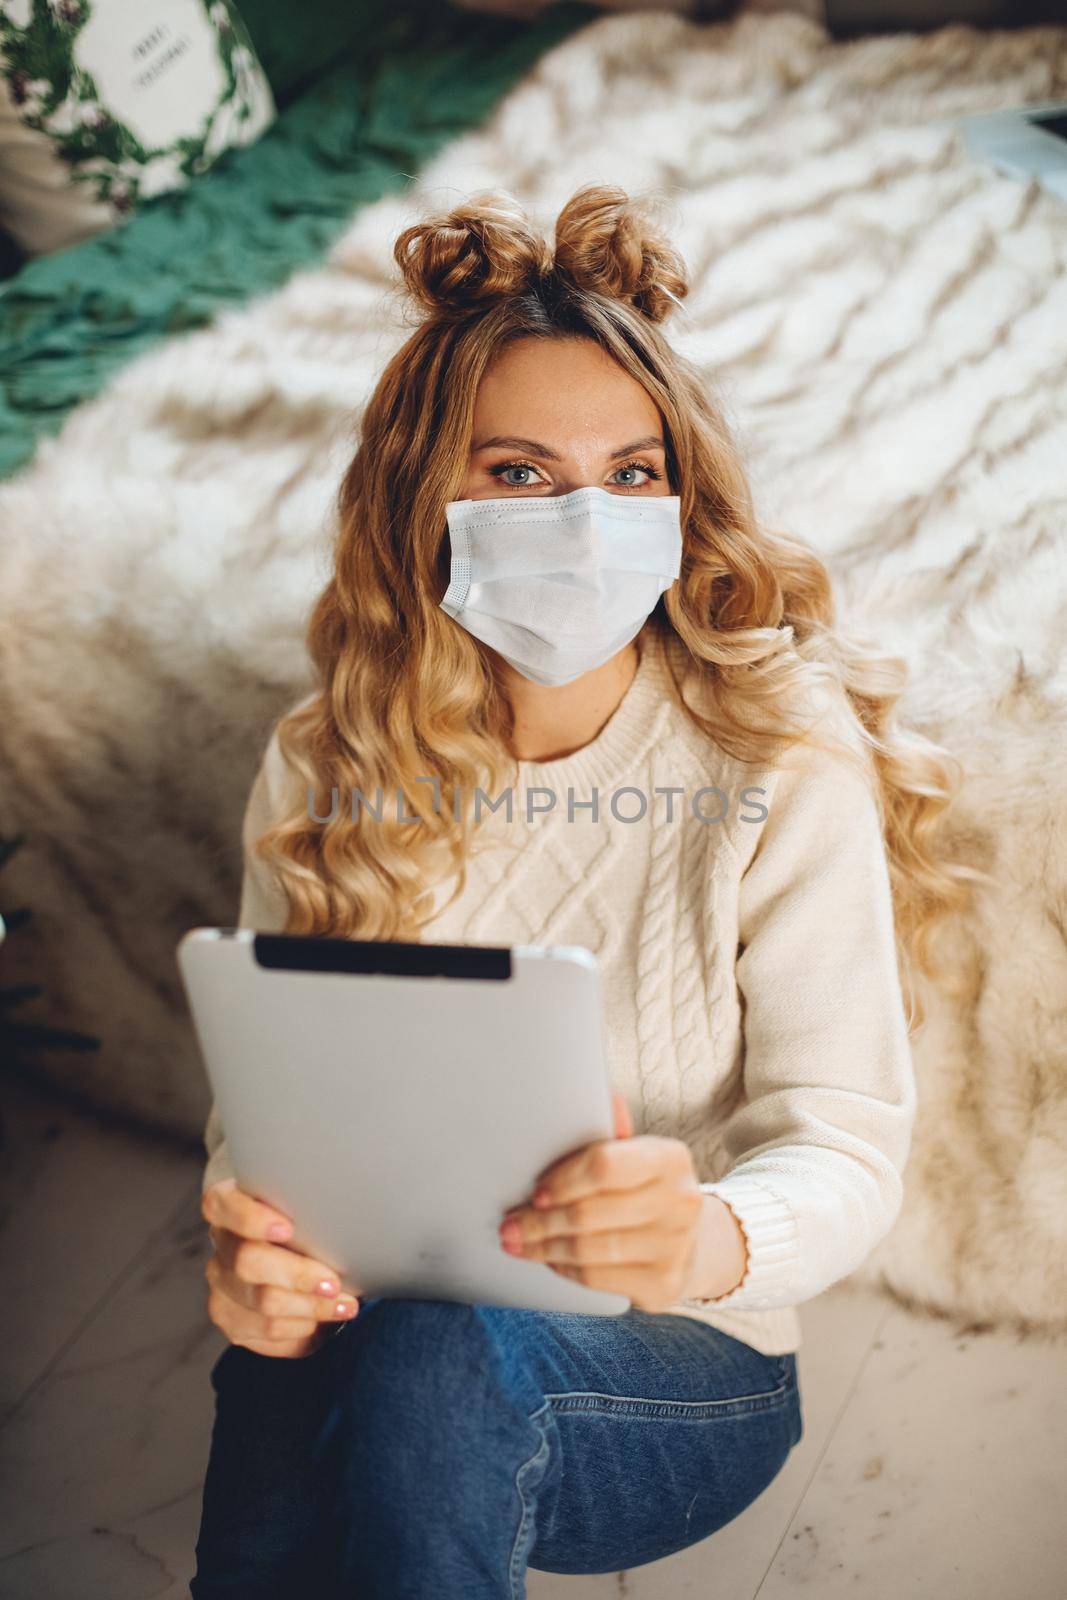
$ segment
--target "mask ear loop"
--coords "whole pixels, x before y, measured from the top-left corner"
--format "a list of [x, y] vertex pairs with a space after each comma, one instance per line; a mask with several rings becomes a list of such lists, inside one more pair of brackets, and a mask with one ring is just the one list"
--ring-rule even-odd
[[684, 304], [682, 300], [665, 285], [660, 285], [660, 290], [665, 294], [673, 301], [680, 311], [684, 322], [690, 322], [690, 313], [688, 308]]
[[659, 285], [660, 292], [665, 294], [672, 300], [682, 313], [684, 320], [688, 320], [689, 316], [688, 309], [679, 297], [665, 285]]

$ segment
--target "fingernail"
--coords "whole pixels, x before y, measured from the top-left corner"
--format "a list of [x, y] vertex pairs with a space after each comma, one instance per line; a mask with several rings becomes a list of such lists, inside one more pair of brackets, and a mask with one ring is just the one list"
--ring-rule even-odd
[[340, 1317], [348, 1318], [355, 1315], [358, 1309], [358, 1302], [351, 1302], [339, 1301], [335, 1308], [336, 1315]]
[[539, 1208], [543, 1208], [549, 1205], [551, 1198], [549, 1190], [543, 1186], [539, 1186], [535, 1189], [532, 1200], [532, 1203]]
[[317, 1289], [320, 1294], [329, 1297], [335, 1295], [338, 1290], [338, 1284], [328, 1279], [324, 1279], [317, 1285]]
[[288, 1239], [291, 1233], [291, 1224], [285, 1222], [279, 1221], [270, 1224], [267, 1231], [269, 1239], [280, 1242]]

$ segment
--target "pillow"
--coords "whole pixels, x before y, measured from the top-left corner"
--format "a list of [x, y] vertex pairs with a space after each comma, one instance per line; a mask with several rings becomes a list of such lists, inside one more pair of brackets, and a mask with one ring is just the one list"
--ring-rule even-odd
[[251, 143], [274, 119], [272, 92], [242, 21], [230, 0], [2, 0], [0, 7], [0, 223], [29, 256], [64, 248], [125, 219], [143, 200], [180, 187], [211, 166], [228, 147]]

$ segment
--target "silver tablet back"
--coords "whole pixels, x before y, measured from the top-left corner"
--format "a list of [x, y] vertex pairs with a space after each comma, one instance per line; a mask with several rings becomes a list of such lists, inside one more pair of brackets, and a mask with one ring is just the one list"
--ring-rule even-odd
[[529, 1199], [537, 1173], [563, 1154], [614, 1134], [599, 972], [594, 956], [582, 947], [498, 947], [372, 942], [198, 927], [182, 937], [177, 955], [203, 1057], [240, 1184], [294, 1218], [296, 1246], [332, 1265], [366, 1297], [432, 1298], [614, 1316], [630, 1308], [628, 1297], [589, 1289], [542, 1264], [508, 1256], [498, 1242], [502, 1211]]

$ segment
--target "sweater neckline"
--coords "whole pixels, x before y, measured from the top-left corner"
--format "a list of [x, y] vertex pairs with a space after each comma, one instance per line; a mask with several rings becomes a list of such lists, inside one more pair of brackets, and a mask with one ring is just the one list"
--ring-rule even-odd
[[625, 772], [646, 752], [656, 733], [667, 703], [676, 695], [658, 624], [650, 621], [637, 636], [639, 659], [635, 674], [618, 705], [593, 740], [568, 755], [547, 761], [515, 760], [519, 788], [546, 787], [556, 793], [558, 803], [569, 787], [584, 794], [594, 787], [603, 787]]

